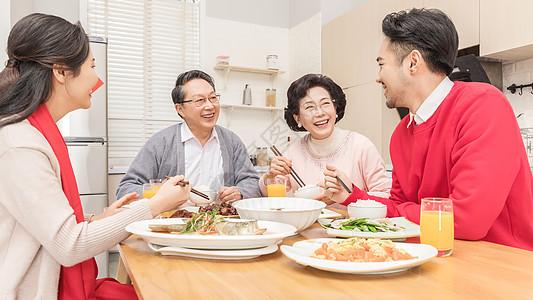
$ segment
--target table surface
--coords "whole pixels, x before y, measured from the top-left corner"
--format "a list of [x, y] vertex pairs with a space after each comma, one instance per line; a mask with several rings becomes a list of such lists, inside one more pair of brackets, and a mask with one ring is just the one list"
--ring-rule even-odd
[[[323, 271], [298, 264], [284, 256], [280, 251], [249, 260], [234, 260], [228, 261], [190, 258], [178, 256], [163, 256], [149, 249], [146, 243], [139, 236], [133, 235], [120, 245], [120, 256], [138, 294], [141, 299], [173, 299], [179, 297], [184, 299], [243, 298], [267, 298], [282, 299], [306, 297], [312, 299], [356, 298], [403, 299], [410, 297], [417, 299], [430, 297], [439, 299], [468, 298], [482, 298], [489, 295], [492, 299], [516, 299], [533, 298], [533, 252], [482, 241], [455, 240], [454, 251], [451, 256], [444, 258], [435, 258], [421, 265], [402, 272], [381, 275], [345, 274]], [[296, 236], [285, 238], [281, 244], [290, 245], [300, 240], [327, 237], [326, 230], [316, 223]]]

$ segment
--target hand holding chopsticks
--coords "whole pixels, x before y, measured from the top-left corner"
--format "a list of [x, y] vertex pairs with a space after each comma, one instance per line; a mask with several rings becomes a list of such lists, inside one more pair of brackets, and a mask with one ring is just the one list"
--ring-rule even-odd
[[[290, 172], [290, 174], [294, 179], [297, 183], [301, 187], [305, 186], [305, 183], [303, 181], [294, 170], [291, 166], [289, 166]], [[281, 152], [277, 149], [275, 145], [269, 148], [271, 149], [273, 153], [277, 156], [283, 157]]]
[[[191, 192], [199, 196], [208, 200], [210, 199], [209, 196], [193, 188], [191, 188]], [[187, 181], [179, 181], [178, 184], [183, 187], [187, 186], [190, 183]], [[164, 177], [167, 179], [171, 178], [172, 177], [166, 176]]]
[[[326, 170], [324, 170], [324, 188], [326, 189], [325, 193], [327, 197], [336, 202], [340, 203], [344, 202], [349, 195], [352, 191], [349, 186], [351, 183], [346, 175], [340, 170], [330, 165], [326, 165]], [[340, 179], [344, 177], [344, 180]]]

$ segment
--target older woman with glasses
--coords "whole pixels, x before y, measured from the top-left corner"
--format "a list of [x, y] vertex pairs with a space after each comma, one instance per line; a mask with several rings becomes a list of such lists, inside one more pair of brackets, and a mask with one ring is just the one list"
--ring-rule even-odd
[[131, 192], [141, 193], [143, 183], [147, 183], [150, 179], [163, 178], [179, 174], [186, 175], [193, 187], [200, 186], [207, 186], [212, 190], [218, 191], [218, 198], [223, 201], [234, 200], [259, 196], [258, 182], [259, 178], [251, 163], [245, 146], [236, 134], [226, 129], [216, 125], [220, 110], [219, 96], [216, 92], [214, 83], [211, 77], [203, 71], [197, 70], [192, 70], [181, 74], [177, 78], [176, 85], [171, 94], [175, 109], [184, 122], [169, 127], [153, 135], [142, 148], [119, 184], [116, 194], [120, 197]]
[[[322, 186], [324, 181], [324, 171], [327, 165], [331, 165], [343, 170], [357, 187], [373, 195], [388, 196], [391, 186], [391, 181], [386, 172], [384, 162], [373, 143], [367, 138], [359, 133], [341, 129], [334, 125], [344, 116], [346, 101], [345, 95], [340, 87], [333, 80], [326, 76], [317, 74], [307, 74], [292, 83], [287, 92], [288, 105], [285, 109], [285, 120], [291, 129], [298, 132], [309, 131], [307, 135], [296, 141], [280, 156], [274, 157], [269, 168], [260, 181], [260, 187], [263, 195], [267, 195], [266, 180], [280, 175], [287, 176], [291, 171], [289, 167], [293, 168], [306, 184], [316, 184]], [[296, 191], [299, 187], [295, 180], [291, 177], [287, 184], [289, 189]], [[317, 198], [328, 203], [332, 203], [324, 194]]]

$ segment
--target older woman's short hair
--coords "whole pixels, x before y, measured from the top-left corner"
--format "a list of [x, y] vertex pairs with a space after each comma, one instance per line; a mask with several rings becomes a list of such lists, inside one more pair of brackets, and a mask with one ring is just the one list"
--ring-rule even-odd
[[328, 91], [336, 109], [337, 117], [335, 123], [342, 119], [344, 115], [346, 103], [346, 97], [341, 87], [330, 78], [324, 75], [318, 74], [307, 74], [298, 79], [291, 84], [287, 92], [288, 104], [284, 111], [284, 117], [288, 126], [294, 131], [306, 131], [304, 127], [299, 127], [293, 116], [294, 114], [299, 115], [300, 109], [300, 100], [306, 96], [308, 92], [308, 90], [314, 87], [321, 87]]

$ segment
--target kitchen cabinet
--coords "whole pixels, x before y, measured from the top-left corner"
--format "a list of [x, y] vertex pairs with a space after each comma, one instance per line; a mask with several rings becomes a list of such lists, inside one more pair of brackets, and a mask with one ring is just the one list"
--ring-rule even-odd
[[337, 84], [343, 88], [348, 87], [348, 69], [345, 64], [348, 60], [348, 15], [346, 14], [326, 24], [322, 27], [321, 42], [321, 50], [322, 74], [326, 75], [333, 79]]
[[393, 12], [414, 7], [421, 7], [423, 3], [422, 0], [401, 0], [397, 1], [377, 0], [372, 0], [360, 6], [348, 13], [348, 59], [344, 66], [348, 71], [348, 87], [375, 81], [376, 75], [378, 68], [376, 60], [380, 45], [384, 38], [384, 36], [381, 31], [381, 22], [386, 15]]
[[533, 1], [529, 0], [509, 0], [505, 1], [493, 0], [480, 0], [480, 55], [486, 57], [514, 61], [527, 59], [533, 57], [533, 36], [529, 31], [533, 26]]
[[447, 14], [452, 20], [455, 26], [459, 36], [459, 49], [462, 49], [474, 46], [480, 44], [480, 0], [449, 0], [445, 1], [439, 0], [424, 0], [423, 6], [427, 8], [438, 8]]

